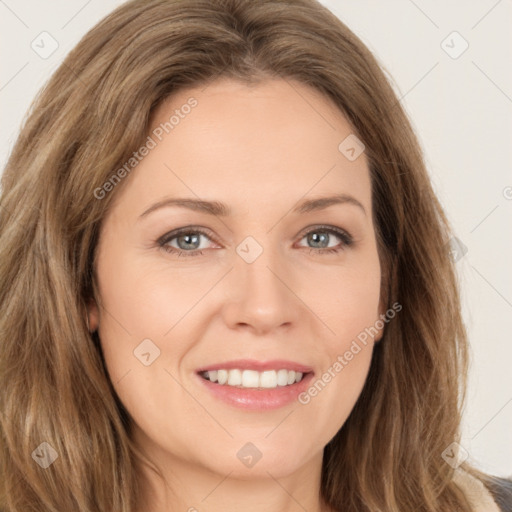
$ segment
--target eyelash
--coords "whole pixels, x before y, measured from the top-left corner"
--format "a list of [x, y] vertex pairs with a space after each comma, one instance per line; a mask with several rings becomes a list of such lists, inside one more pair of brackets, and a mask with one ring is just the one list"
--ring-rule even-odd
[[[168, 233], [156, 240], [157, 245], [168, 253], [178, 253], [179, 258], [184, 254], [186, 257], [203, 255], [203, 250], [185, 251], [166, 245], [172, 240], [184, 234], [201, 234], [216, 242], [216, 240], [210, 236], [208, 232], [200, 228], [189, 227], [178, 229]], [[353, 239], [347, 232], [339, 228], [332, 226], [320, 226], [312, 228], [301, 235], [301, 240], [310, 233], [319, 232], [331, 234], [336, 236], [342, 240], [342, 246], [338, 248], [326, 248], [322, 249], [308, 248], [312, 251], [321, 254], [331, 253], [332, 254], [338, 253], [353, 244]]]

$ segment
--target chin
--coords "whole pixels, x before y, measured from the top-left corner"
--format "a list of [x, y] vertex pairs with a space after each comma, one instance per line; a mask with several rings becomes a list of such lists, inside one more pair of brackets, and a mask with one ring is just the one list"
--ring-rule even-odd
[[[244, 441], [238, 441], [230, 440], [229, 446], [218, 445], [215, 451], [211, 452], [212, 459], [203, 462], [213, 471], [224, 475], [230, 474], [230, 478], [238, 478], [242, 480], [247, 480], [257, 478], [263, 478], [268, 479], [269, 474], [276, 478], [285, 477], [295, 472], [315, 456], [313, 447], [309, 450], [304, 450], [304, 442], [297, 439], [296, 442], [290, 442], [285, 445], [279, 440], [273, 442], [269, 439], [265, 439], [265, 435], [268, 435], [268, 431], [259, 438], [254, 436], [251, 441], [246, 437]], [[321, 455], [323, 449], [319, 448], [316, 453]]]

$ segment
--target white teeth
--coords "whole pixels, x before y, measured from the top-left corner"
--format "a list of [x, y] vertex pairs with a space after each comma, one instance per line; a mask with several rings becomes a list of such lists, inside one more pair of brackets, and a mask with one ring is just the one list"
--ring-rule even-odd
[[276, 376], [277, 384], [277, 385], [282, 386], [284, 386], [288, 384], [288, 371], [283, 369], [277, 372], [277, 378]]
[[251, 370], [244, 370], [242, 374], [242, 386], [245, 387], [258, 387], [259, 385], [259, 374], [257, 371]]
[[241, 385], [242, 383], [242, 372], [239, 370], [235, 369], [228, 372], [228, 382], [227, 380], [228, 385], [233, 386]]
[[277, 376], [275, 370], [270, 370], [272, 371], [265, 371], [261, 373], [260, 378], [260, 387], [267, 388], [273, 388], [277, 387]]
[[218, 370], [217, 373], [217, 379], [219, 384], [225, 384], [228, 380], [228, 371], [226, 370]]
[[248, 370], [232, 369], [230, 370], [215, 370], [203, 372], [203, 376], [212, 382], [217, 382], [218, 384], [232, 386], [248, 388], [273, 388], [285, 386], [300, 382], [304, 373], [284, 369], [259, 372], [254, 370]]

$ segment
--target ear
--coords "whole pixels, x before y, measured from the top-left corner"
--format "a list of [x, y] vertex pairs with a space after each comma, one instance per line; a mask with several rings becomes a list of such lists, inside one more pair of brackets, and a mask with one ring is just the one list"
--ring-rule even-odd
[[97, 330], [99, 325], [99, 309], [96, 303], [93, 299], [90, 299], [87, 304], [87, 315], [89, 330], [91, 333]]

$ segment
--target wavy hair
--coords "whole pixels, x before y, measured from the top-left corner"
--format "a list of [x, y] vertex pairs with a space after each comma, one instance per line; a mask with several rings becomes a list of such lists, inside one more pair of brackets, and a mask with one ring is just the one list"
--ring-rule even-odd
[[[128, 177], [100, 201], [95, 193], [146, 139], [153, 110], [174, 92], [226, 77], [251, 85], [271, 77], [298, 81], [316, 89], [334, 102], [364, 143], [371, 176], [373, 210], [383, 275], [381, 292], [389, 304], [399, 302], [404, 308], [386, 327], [383, 339], [376, 345], [366, 384], [348, 419], [324, 450], [321, 491], [324, 501], [338, 511], [443, 512], [471, 509], [466, 497], [453, 480], [454, 470], [440, 456], [449, 444], [458, 441], [469, 356], [454, 265], [447, 246], [453, 231], [432, 188], [422, 154], [410, 123], [383, 70], [368, 48], [332, 13], [315, 0], [136, 0], [123, 4], [90, 30], [67, 56], [31, 105], [2, 177], [0, 212], [0, 411], [0, 507], [3, 512], [109, 511], [133, 512], [141, 494], [134, 463], [145, 458], [131, 440], [131, 418], [119, 400], [108, 377], [97, 333], [88, 332], [85, 309], [91, 299], [101, 304], [95, 277], [95, 253], [101, 221]], [[59, 458], [45, 470], [34, 462], [44, 441], [55, 450]], [[483, 480], [486, 476], [465, 463], [461, 466]]]

